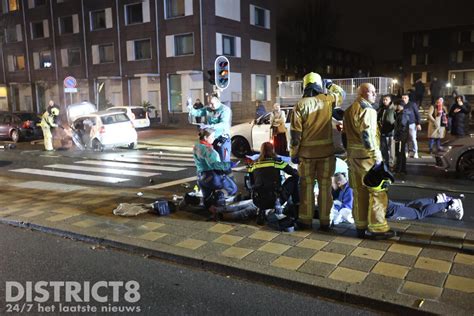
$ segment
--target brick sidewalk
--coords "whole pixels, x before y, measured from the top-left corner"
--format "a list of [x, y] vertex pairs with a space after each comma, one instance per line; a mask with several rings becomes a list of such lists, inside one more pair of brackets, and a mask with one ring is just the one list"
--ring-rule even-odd
[[[441, 314], [471, 314], [474, 309], [473, 293], [474, 289], [474, 231], [451, 229], [411, 222], [391, 223], [401, 236], [398, 240], [384, 241], [363, 240], [352, 237], [354, 230], [346, 228], [338, 228], [340, 235], [323, 234], [316, 232], [304, 231], [292, 233], [281, 233], [247, 223], [218, 223], [205, 221], [207, 214], [179, 211], [167, 217], [158, 217], [153, 214], [143, 214], [137, 217], [125, 218], [113, 215], [112, 210], [121, 202], [150, 203], [158, 196], [147, 191], [142, 198], [136, 196], [136, 190], [102, 188], [74, 188], [68, 193], [43, 190], [18, 188], [24, 181], [4, 177], [0, 179], [2, 187], [0, 197], [0, 217], [3, 222], [26, 223], [39, 227], [61, 231], [103, 241], [147, 249], [161, 257], [185, 258], [201, 262], [203, 267], [218, 266], [266, 277], [284, 284], [287, 279], [289, 284], [300, 285], [314, 295], [328, 296], [354, 302], [378, 302], [378, 309], [388, 304]], [[163, 192], [165, 196], [176, 192]]]

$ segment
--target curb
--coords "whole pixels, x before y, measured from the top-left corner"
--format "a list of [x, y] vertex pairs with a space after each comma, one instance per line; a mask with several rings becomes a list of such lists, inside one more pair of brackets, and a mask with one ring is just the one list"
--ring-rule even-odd
[[267, 275], [253, 271], [249, 271], [216, 263], [155, 250], [102, 238], [92, 237], [85, 235], [54, 228], [47, 227], [32, 223], [4, 219], [0, 219], [0, 224], [4, 224], [16, 227], [29, 229], [37, 231], [84, 242], [97, 244], [130, 252], [135, 254], [146, 255], [150, 257], [196, 268], [220, 274], [231, 275], [249, 281], [262, 283], [289, 291], [297, 292], [305, 295], [333, 300], [337, 302], [349, 304], [367, 308], [377, 309], [378, 312], [383, 311], [392, 314], [410, 314], [415, 313], [419, 315], [435, 315], [433, 313], [416, 308], [366, 297], [316, 285], [311, 285], [292, 280], [285, 279], [280, 277]]

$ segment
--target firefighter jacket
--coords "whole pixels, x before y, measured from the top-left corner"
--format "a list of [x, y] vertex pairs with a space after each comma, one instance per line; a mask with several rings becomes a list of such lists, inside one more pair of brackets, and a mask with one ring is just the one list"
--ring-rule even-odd
[[47, 111], [46, 110], [42, 116], [42, 117], [41, 121], [39, 125], [43, 128], [45, 128], [58, 127], [58, 126], [54, 121], [54, 116]]
[[288, 174], [292, 176], [298, 176], [298, 172], [294, 169], [287, 163], [278, 158], [274, 160], [270, 158], [260, 161], [258, 161], [250, 165], [247, 169], [247, 171], [250, 175], [251, 182], [252, 188], [257, 189], [262, 189], [267, 190], [270, 192], [278, 191], [281, 187], [282, 179], [281, 174], [281, 170]]
[[212, 145], [204, 141], [200, 141], [199, 143], [196, 143], [193, 149], [193, 156], [196, 166], [198, 174], [207, 171], [227, 172], [231, 167], [231, 162], [221, 162], [219, 155]]
[[290, 157], [313, 158], [325, 158], [334, 155], [334, 149], [332, 125], [332, 111], [334, 106], [341, 106], [345, 95], [343, 89], [335, 84], [332, 84], [327, 94], [319, 94], [313, 97], [304, 97], [296, 104], [291, 118], [290, 133], [291, 137], [290, 148]]
[[380, 136], [377, 124], [377, 112], [368, 101], [360, 97], [344, 112], [343, 126], [347, 139], [347, 150], [349, 158], [371, 158], [381, 162], [382, 159], [379, 145], [380, 143]]
[[230, 136], [230, 131], [232, 119], [232, 114], [231, 109], [227, 106], [223, 104], [216, 110], [212, 110], [209, 106], [199, 109], [190, 109], [189, 115], [192, 117], [206, 117], [206, 123], [215, 130], [215, 137], [217, 138], [220, 136]]

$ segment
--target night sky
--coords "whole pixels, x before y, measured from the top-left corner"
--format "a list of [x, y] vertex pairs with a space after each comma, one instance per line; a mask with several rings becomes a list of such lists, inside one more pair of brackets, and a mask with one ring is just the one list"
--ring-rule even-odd
[[[378, 60], [400, 59], [402, 52], [402, 32], [423, 29], [434, 29], [449, 26], [474, 24], [474, 0], [406, 0], [382, 1], [378, 0], [348, 1], [334, 1], [330, 2], [334, 12], [339, 16], [335, 28], [333, 44], [334, 46], [364, 53]], [[293, 6], [306, 1], [321, 1], [319, 0], [278, 0], [280, 4], [278, 14], [283, 14], [286, 6]]]

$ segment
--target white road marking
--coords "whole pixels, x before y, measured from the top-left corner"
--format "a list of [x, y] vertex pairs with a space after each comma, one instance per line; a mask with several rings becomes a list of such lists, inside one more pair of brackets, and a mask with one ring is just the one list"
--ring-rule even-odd
[[163, 164], [175, 166], [182, 166], [180, 167], [186, 166], [190, 166], [194, 167], [195, 165], [194, 163], [178, 162], [174, 162], [162, 160], [146, 160], [130, 158], [123, 158], [119, 159], [116, 159], [116, 161], [123, 162], [142, 163], [145, 164]]
[[116, 169], [96, 167], [92, 167], [76, 165], [55, 164], [49, 165], [43, 166], [47, 168], [52, 168], [68, 170], [73, 170], [89, 172], [106, 173], [112, 174], [123, 175], [143, 177], [150, 177], [158, 175], [161, 175], [161, 173], [156, 173], [140, 171], [121, 169]]
[[21, 168], [23, 169], [15, 169], [10, 171], [14, 172], [38, 175], [56, 177], [74, 179], [90, 181], [94, 181], [108, 183], [117, 183], [129, 181], [130, 179], [117, 178], [113, 177], [109, 177], [89, 175], [74, 173], [62, 172], [39, 169]]
[[79, 164], [96, 165], [111, 167], [128, 168], [140, 169], [149, 170], [169, 171], [173, 172], [185, 170], [187, 168], [183, 168], [167, 166], [152, 165], [138, 164], [123, 162], [109, 161], [89, 160], [86, 160], [82, 161], [76, 161], [75, 163]]
[[164, 155], [142, 155], [144, 156], [139, 156], [141, 157], [150, 159], [163, 160], [183, 161], [194, 161], [194, 159], [192, 158], [174, 157], [174, 156], [172, 157]]
[[143, 190], [154, 189], [160, 189], [184, 183], [192, 181], [197, 180], [197, 178], [195, 175], [194, 177], [190, 177], [178, 180], [168, 182], [154, 185], [153, 186], [149, 186], [142, 188]]
[[193, 148], [194, 147], [185, 147], [173, 146], [163, 145], [141, 144], [143, 145], [139, 145], [138, 148], [144, 148], [158, 150], [167, 150], [179, 152], [191, 152], [192, 154]]
[[164, 153], [150, 152], [152, 153], [147, 153], [144, 155], [155, 156], [162, 156], [179, 157], [193, 157], [193, 153], [183, 154], [185, 153], [178, 153], [162, 152]]
[[88, 187], [83, 186], [60, 183], [41, 181], [28, 181], [26, 182], [19, 183], [15, 184], [12, 184], [13, 186], [22, 188], [33, 189], [39, 189], [53, 191], [68, 192], [87, 189]]

